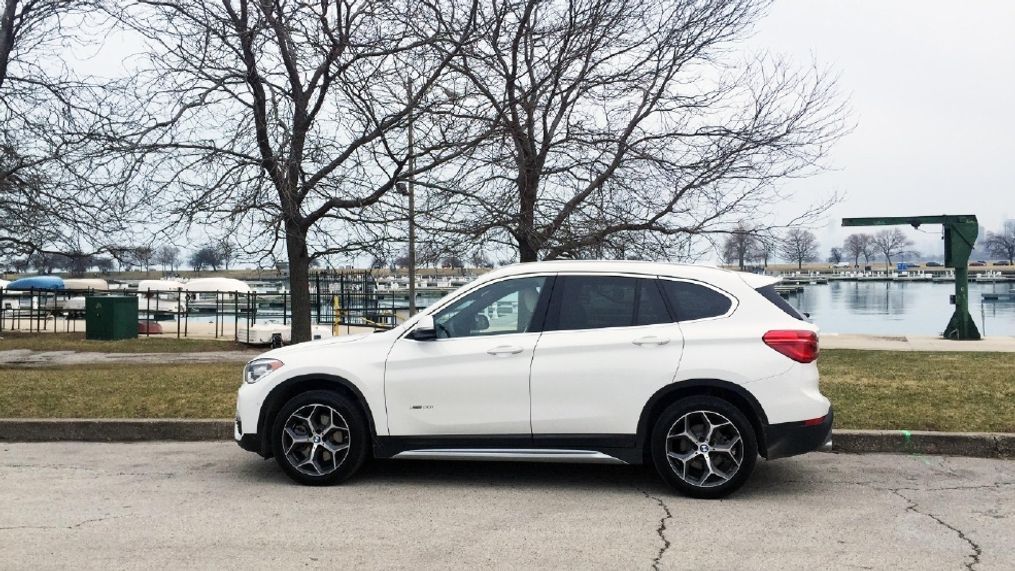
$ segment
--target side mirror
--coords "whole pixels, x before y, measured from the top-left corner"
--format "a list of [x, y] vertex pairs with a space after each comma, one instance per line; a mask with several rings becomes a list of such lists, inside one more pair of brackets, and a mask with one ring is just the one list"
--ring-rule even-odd
[[430, 315], [423, 315], [418, 321], [410, 334], [411, 338], [418, 341], [425, 341], [437, 339], [436, 329], [433, 317]]

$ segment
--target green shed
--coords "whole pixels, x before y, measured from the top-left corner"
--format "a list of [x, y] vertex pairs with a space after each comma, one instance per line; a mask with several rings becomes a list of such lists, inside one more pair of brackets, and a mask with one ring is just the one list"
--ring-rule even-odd
[[113, 340], [138, 338], [138, 298], [134, 296], [93, 296], [86, 298], [85, 308], [86, 328], [86, 338], [97, 340]]

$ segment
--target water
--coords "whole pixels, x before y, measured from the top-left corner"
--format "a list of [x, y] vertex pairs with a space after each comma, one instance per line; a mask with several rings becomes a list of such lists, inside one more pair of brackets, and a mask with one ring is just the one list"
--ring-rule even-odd
[[[890, 282], [831, 282], [826, 285], [809, 285], [800, 293], [790, 295], [788, 301], [801, 311], [809, 313], [812, 319], [824, 332], [896, 335], [939, 335], [945, 328], [955, 308], [949, 304], [949, 296], [955, 292], [953, 283]], [[1007, 292], [1011, 284], [969, 283], [970, 313], [983, 336], [1015, 336], [1015, 302], [983, 302], [981, 315], [981, 293]]]

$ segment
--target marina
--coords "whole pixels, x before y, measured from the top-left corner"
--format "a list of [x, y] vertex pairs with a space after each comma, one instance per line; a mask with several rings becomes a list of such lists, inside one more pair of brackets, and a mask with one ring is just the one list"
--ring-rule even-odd
[[[937, 282], [845, 281], [831, 281], [828, 285], [804, 287], [802, 291], [785, 296], [787, 300], [799, 310], [810, 315], [810, 319], [820, 326], [823, 332], [893, 335], [939, 335], [948, 316], [954, 308], [949, 302], [954, 284]], [[969, 284], [970, 313], [984, 337], [1015, 336], [1015, 304], [1008, 284], [974, 282]]]
[[[83, 331], [84, 301], [88, 295], [137, 295], [141, 335], [208, 336], [241, 339], [260, 344], [271, 343], [274, 335], [287, 338], [291, 319], [291, 291], [282, 279], [242, 280], [218, 277], [149, 279], [142, 280], [62, 279], [48, 275], [19, 279], [28, 290], [14, 290], [10, 284], [0, 284], [0, 330]], [[932, 335], [941, 334], [942, 318], [950, 312], [949, 297], [954, 289], [954, 276], [949, 270], [904, 272], [791, 272], [784, 275], [775, 290], [827, 332], [846, 333]], [[409, 282], [404, 276], [375, 276], [368, 272], [327, 274], [323, 272], [312, 276], [310, 284], [311, 316], [316, 336], [395, 326], [409, 316]], [[970, 275], [970, 312], [984, 335], [1015, 335], [1015, 277], [998, 271], [982, 271]], [[416, 284], [416, 308], [426, 308], [456, 288], [474, 279], [475, 275], [419, 277]], [[32, 285], [47, 285], [48, 289], [35, 289]]]

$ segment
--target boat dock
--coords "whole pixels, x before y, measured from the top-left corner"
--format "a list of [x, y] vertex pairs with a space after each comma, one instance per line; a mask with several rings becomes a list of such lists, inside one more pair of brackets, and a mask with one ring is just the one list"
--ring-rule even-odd
[[992, 292], [982, 293], [981, 296], [982, 301], [995, 302], [1011, 302], [1015, 301], [1015, 288], [1013, 288], [1007, 292]]

